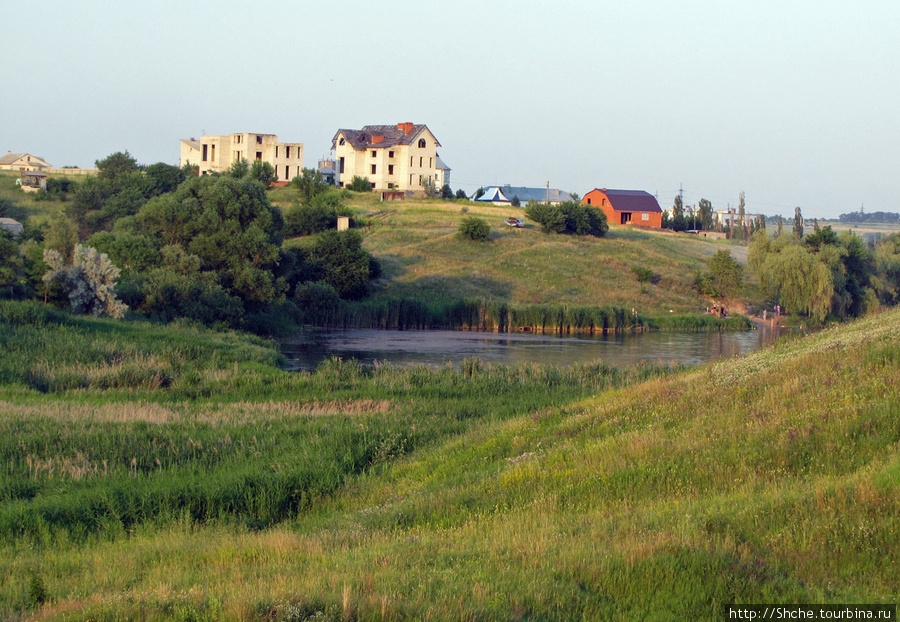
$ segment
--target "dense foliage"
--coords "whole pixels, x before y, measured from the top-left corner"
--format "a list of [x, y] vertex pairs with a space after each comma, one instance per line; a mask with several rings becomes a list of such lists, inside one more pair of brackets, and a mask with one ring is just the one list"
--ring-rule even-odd
[[354, 176], [351, 181], [346, 187], [348, 189], [355, 192], [372, 192], [372, 184], [367, 177]]
[[602, 237], [609, 229], [605, 214], [594, 206], [586, 205], [573, 201], [569, 201], [554, 205], [546, 203], [539, 203], [535, 201], [529, 201], [525, 209], [525, 216], [540, 224], [544, 232], [565, 233]]
[[458, 232], [463, 238], [475, 241], [488, 241], [490, 234], [490, 227], [487, 222], [480, 218], [476, 217], [467, 217], [462, 220], [458, 229]]
[[[297, 184], [305, 190], [304, 201], [288, 211], [287, 227], [282, 212], [269, 201], [265, 188], [273, 172], [258, 163], [236, 162], [228, 173], [197, 176], [191, 167], [180, 168], [162, 163], [142, 167], [126, 152], [119, 152], [97, 162], [99, 173], [57, 191], [75, 194], [42, 228], [30, 227], [27, 212], [5, 197], [0, 203], [0, 213], [21, 218], [27, 229], [15, 240], [5, 232], [0, 240], [0, 257], [5, 258], [0, 275], [0, 295], [12, 298], [42, 297], [46, 301], [81, 312], [120, 315], [126, 306], [133, 312], [166, 321], [179, 317], [266, 332], [288, 331], [302, 316], [294, 301], [297, 286], [322, 281], [347, 298], [359, 298], [366, 293], [369, 280], [380, 271], [377, 264], [363, 248], [359, 236], [341, 236], [338, 244], [328, 236], [301, 251], [282, 249], [283, 235], [310, 235], [334, 228], [338, 215], [349, 215], [337, 192], [322, 186], [320, 176], [306, 174]], [[81, 245], [102, 260], [110, 279], [101, 286], [85, 279]]]
[[707, 263], [708, 272], [696, 275], [695, 284], [702, 293], [713, 298], [722, 299], [733, 299], [742, 292], [744, 279], [743, 266], [736, 261], [728, 250], [720, 249]]
[[[803, 237], [785, 234], [770, 239], [764, 232], [755, 235], [749, 249], [748, 264], [759, 277], [761, 285], [768, 295], [787, 309], [807, 316], [820, 323], [830, 315], [838, 318], [857, 317], [877, 304], [878, 299], [892, 300], [897, 287], [897, 275], [892, 271], [895, 243], [892, 236], [881, 245], [883, 249], [870, 249], [859, 236], [851, 232], [835, 233], [829, 225]], [[880, 263], [875, 261], [876, 256], [881, 258]]]

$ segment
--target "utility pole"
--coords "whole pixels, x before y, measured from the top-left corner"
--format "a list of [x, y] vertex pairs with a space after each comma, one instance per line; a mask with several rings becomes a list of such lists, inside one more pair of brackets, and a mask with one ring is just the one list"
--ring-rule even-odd
[[550, 202], [550, 191], [549, 182], [548, 180], [546, 185], [547, 191], [547, 203], [549, 206]]

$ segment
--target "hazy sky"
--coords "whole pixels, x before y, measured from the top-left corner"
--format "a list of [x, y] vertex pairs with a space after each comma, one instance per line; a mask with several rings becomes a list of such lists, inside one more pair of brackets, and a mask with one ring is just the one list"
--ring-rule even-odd
[[411, 121], [427, 124], [441, 143], [440, 156], [451, 168], [451, 186], [471, 192], [485, 184], [551, 186], [584, 194], [595, 187], [648, 190], [667, 208], [683, 184], [686, 205], [708, 197], [717, 210], [736, 205], [740, 191], [746, 192], [748, 211], [790, 215], [798, 205], [806, 217], [833, 217], [850, 210], [900, 211], [900, 8], [898, 0], [753, 0], [571, 0], [560, 3], [504, 0], [269, 2], [47, 0], [37, 10], [7, 8], [0, 23], [6, 58], [0, 65], [0, 151], [27, 152], [44, 157], [55, 166], [90, 166], [112, 152], [126, 149], [142, 163], [178, 163], [180, 138], [237, 132], [273, 133], [286, 142], [304, 142], [307, 167], [329, 152], [336, 129]]

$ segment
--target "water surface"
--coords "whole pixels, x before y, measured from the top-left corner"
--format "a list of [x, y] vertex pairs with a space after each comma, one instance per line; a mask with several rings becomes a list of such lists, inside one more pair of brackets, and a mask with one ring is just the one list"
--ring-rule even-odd
[[762, 329], [745, 332], [655, 332], [560, 336], [553, 334], [469, 332], [461, 331], [406, 331], [363, 329], [307, 329], [300, 335], [282, 343], [282, 352], [290, 358], [294, 369], [312, 370], [329, 358], [355, 359], [364, 364], [386, 363], [396, 365], [424, 364], [429, 365], [458, 365], [466, 358], [476, 357], [492, 364], [534, 363], [560, 365], [599, 361], [615, 366], [631, 366], [641, 361], [654, 362], [677, 362], [694, 365], [725, 357], [737, 356], [751, 352], [774, 339], [773, 331]]

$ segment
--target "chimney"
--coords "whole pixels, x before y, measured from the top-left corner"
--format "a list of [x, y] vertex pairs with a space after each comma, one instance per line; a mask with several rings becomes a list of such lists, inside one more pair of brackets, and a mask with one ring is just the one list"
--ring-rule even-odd
[[404, 131], [404, 135], [408, 135], [412, 131], [414, 124], [410, 122], [406, 122], [404, 123], [398, 123], [397, 128]]
[[374, 145], [375, 144], [381, 143], [384, 141], [385, 137], [380, 135], [373, 135], [371, 139], [371, 143]]

